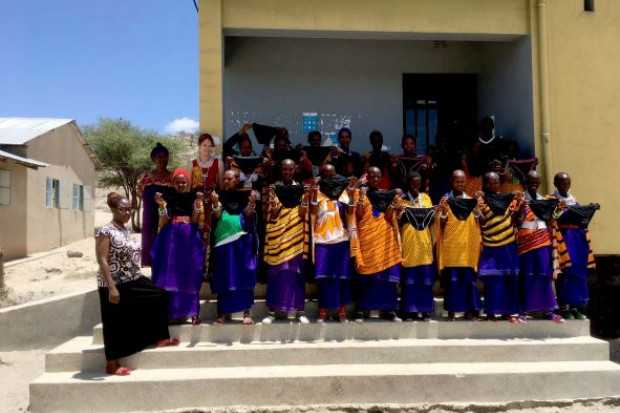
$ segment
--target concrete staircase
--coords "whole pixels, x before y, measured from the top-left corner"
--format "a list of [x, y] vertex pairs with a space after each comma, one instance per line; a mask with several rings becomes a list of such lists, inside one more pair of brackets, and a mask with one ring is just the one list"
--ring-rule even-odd
[[[200, 326], [180, 325], [171, 327], [171, 336], [180, 338], [183, 344], [174, 348], [148, 349], [123, 361], [134, 370], [130, 376], [114, 377], [103, 374], [104, 358], [101, 325], [95, 328], [93, 336], [77, 337], [46, 354], [46, 373], [30, 384], [31, 412], [115, 412], [226, 408], [234, 406], [255, 407], [376, 405], [457, 402], [505, 402], [521, 400], [548, 400], [620, 396], [620, 365], [610, 362], [608, 342], [589, 337], [589, 321], [570, 321], [562, 325], [548, 321], [531, 321], [523, 325], [515, 325], [505, 322], [445, 322], [436, 314], [435, 321], [393, 323], [374, 318], [361, 323], [335, 323], [302, 325], [285, 319], [268, 325], [241, 326], [239, 319], [218, 327], [207, 323]], [[215, 304], [207, 301], [201, 308], [204, 320], [211, 320]], [[253, 314], [259, 320], [265, 312], [264, 302], [258, 302]], [[309, 302], [306, 307], [311, 318], [316, 314], [316, 302]]]

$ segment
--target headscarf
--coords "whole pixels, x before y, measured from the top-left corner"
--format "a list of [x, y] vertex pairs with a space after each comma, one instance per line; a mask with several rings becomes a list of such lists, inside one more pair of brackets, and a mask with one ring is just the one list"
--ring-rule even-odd
[[190, 177], [190, 176], [189, 172], [184, 169], [180, 168], [179, 168], [175, 170], [172, 175], [172, 182], [178, 176], [182, 175], [186, 177], [189, 181]]

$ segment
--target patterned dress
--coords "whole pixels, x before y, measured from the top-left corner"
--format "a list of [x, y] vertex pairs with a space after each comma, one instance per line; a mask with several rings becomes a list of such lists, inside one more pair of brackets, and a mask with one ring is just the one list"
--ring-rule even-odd
[[114, 360], [131, 355], [161, 340], [170, 338], [167, 322], [167, 293], [155, 285], [147, 278], [142, 275], [140, 268], [141, 247], [139, 242], [132, 238], [128, 229], [119, 227], [112, 222], [96, 230], [95, 238], [109, 237], [110, 245], [108, 255], [108, 263], [111, 276], [120, 295], [120, 301], [116, 304], [110, 303], [108, 286], [101, 270], [97, 273], [97, 281], [100, 300], [103, 329], [104, 347], [106, 360]]

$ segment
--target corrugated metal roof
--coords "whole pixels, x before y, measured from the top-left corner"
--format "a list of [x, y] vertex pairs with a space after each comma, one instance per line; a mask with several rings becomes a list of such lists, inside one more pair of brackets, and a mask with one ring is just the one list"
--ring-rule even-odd
[[5, 151], [0, 150], [0, 159], [9, 159], [29, 167], [45, 167], [49, 166], [49, 164], [32, 159], [28, 158], [21, 157]]
[[4, 118], [0, 117], [0, 144], [14, 144], [21, 145], [43, 134], [73, 121], [71, 119], [41, 118]]

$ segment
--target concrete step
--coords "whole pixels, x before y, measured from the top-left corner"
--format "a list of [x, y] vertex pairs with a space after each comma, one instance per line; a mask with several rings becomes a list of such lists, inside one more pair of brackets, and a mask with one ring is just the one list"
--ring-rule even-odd
[[[590, 326], [589, 320], [571, 320], [561, 324], [545, 320], [531, 320], [526, 324], [512, 324], [505, 321], [493, 322], [482, 322], [458, 320], [454, 322], [436, 321], [392, 322], [376, 319], [370, 319], [362, 323], [352, 322], [345, 323], [329, 322], [323, 324], [315, 323], [304, 325], [288, 320], [277, 321], [269, 325], [258, 323], [251, 326], [243, 326], [238, 320], [217, 327], [206, 323], [199, 326], [183, 325], [170, 325], [170, 335], [188, 343], [231, 343], [317, 341], [370, 340], [387, 340], [412, 338], [425, 339], [507, 339], [522, 338], [535, 339], [589, 336]], [[93, 344], [103, 344], [102, 325], [94, 327]]]
[[[372, 341], [349, 340], [345, 341], [278, 343], [265, 343], [255, 342], [250, 344], [183, 343], [179, 347], [148, 349], [122, 360], [122, 364], [133, 369], [166, 369], [290, 365], [329, 365], [333, 364], [352, 365], [362, 362], [368, 364], [461, 363], [503, 362], [592, 361], [609, 360], [609, 347], [608, 342], [590, 337], [582, 337], [539, 339], [407, 339]], [[46, 372], [74, 371], [91, 372], [101, 372], [105, 363], [105, 357], [102, 345], [91, 345], [89, 337], [78, 337], [46, 353]]]
[[620, 395], [620, 365], [607, 361], [570, 361], [564, 362], [470, 363], [310, 365], [136, 370], [129, 376], [121, 377], [89, 372], [66, 372], [46, 373], [30, 384], [30, 411], [35, 412], [77, 412], [92, 411], [95, 405], [98, 412], [158, 411], [164, 410], [240, 406], [304, 406], [311, 405], [340, 406], [350, 404], [396, 404], [483, 401], [488, 402], [503, 402], [521, 400], [550, 400], [615, 396]]
[[[217, 303], [217, 299], [208, 299], [204, 300], [201, 300], [200, 317], [205, 320], [214, 320], [217, 316], [217, 311], [216, 307]], [[266, 315], [268, 310], [264, 299], [256, 299], [254, 307], [252, 310], [252, 317], [256, 320], [262, 320]], [[316, 299], [306, 299], [305, 310], [308, 317], [314, 319], [318, 318], [318, 303]], [[443, 308], [443, 298], [437, 296], [434, 300], [435, 309], [433, 316], [438, 318], [447, 315]], [[347, 312], [350, 319], [352, 316], [352, 307], [349, 307]], [[235, 313], [234, 316], [238, 318], [242, 317], [242, 313]]]

